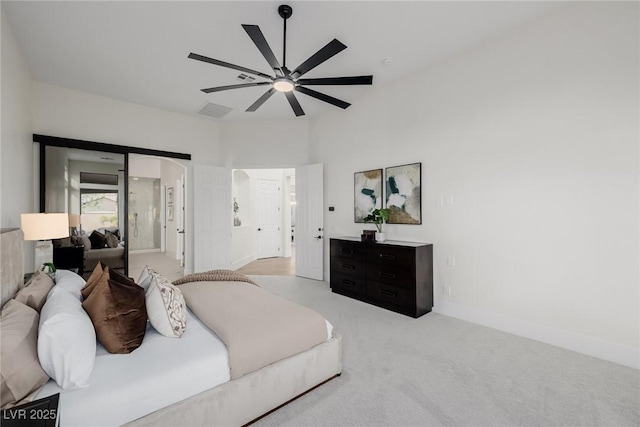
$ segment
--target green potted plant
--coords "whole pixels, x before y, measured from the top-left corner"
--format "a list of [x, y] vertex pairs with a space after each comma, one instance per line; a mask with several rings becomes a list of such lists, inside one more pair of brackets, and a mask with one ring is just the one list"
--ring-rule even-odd
[[376, 236], [376, 240], [381, 242], [385, 241], [386, 237], [383, 231], [383, 225], [389, 218], [390, 210], [385, 208], [383, 209], [376, 209], [371, 212], [368, 216], [364, 218], [364, 222], [368, 223], [372, 222], [376, 225], [377, 231]]
[[47, 263], [43, 263], [41, 270], [51, 277], [51, 279], [55, 279], [55, 275], [56, 269], [53, 263], [51, 262], [45, 262]]

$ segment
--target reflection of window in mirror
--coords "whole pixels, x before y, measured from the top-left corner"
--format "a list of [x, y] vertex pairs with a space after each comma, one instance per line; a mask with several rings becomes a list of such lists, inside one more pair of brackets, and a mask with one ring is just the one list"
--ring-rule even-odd
[[93, 229], [113, 227], [123, 229], [124, 225], [124, 155], [120, 154], [51, 146], [47, 146], [45, 158], [46, 181], [45, 186], [45, 212], [66, 212], [76, 214], [81, 214], [80, 223], [80, 229], [86, 233], [91, 233]]

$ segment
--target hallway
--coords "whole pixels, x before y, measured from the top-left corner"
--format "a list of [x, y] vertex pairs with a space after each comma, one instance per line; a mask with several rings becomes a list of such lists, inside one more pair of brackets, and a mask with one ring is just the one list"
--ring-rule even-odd
[[252, 262], [236, 270], [238, 272], [247, 275], [280, 275], [295, 276], [295, 248], [292, 252], [292, 256], [288, 258], [282, 257], [259, 259]]

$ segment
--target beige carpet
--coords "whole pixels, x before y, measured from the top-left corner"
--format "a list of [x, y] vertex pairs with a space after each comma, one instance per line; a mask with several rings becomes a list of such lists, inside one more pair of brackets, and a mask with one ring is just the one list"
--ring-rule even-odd
[[444, 426], [471, 427], [555, 426], [640, 427], [640, 373], [636, 370], [549, 345], [435, 313], [414, 319], [332, 293], [328, 283], [289, 276], [252, 276], [264, 289], [312, 308], [324, 315], [343, 337], [343, 374], [255, 423], [254, 427], [331, 427], [335, 426], [372, 427]]

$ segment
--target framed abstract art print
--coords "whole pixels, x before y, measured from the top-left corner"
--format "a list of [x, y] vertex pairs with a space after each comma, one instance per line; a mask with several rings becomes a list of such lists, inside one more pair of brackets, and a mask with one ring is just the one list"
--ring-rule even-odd
[[386, 168], [386, 206], [390, 211], [389, 224], [422, 224], [421, 209], [421, 163], [414, 163], [405, 165], [397, 166]]
[[382, 208], [382, 169], [377, 169], [361, 172], [354, 173], [354, 221], [357, 223], [364, 223], [364, 220], [373, 210]]

